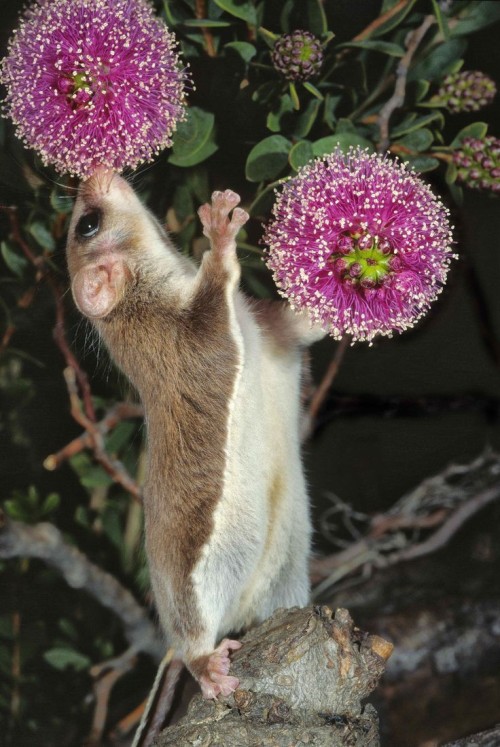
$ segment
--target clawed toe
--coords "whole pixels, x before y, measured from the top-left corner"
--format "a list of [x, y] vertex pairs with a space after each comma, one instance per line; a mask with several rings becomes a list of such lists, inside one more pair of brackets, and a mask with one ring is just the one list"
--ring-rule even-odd
[[240, 202], [240, 196], [231, 190], [225, 190], [224, 192], [218, 191], [213, 192], [212, 197], [212, 204], [222, 215], [227, 216], [230, 211]]
[[235, 677], [229, 675], [230, 663], [229, 653], [240, 648], [242, 644], [238, 641], [228, 639], [224, 639], [210, 655], [203, 658], [203, 667], [196, 671], [196, 668], [192, 669], [200, 684], [204, 698], [215, 698], [220, 694], [227, 697], [239, 687], [239, 680]]
[[[211, 203], [206, 203], [199, 208], [198, 213], [204, 229], [204, 234], [212, 241], [212, 247], [222, 254], [230, 253], [235, 250], [234, 240], [239, 230], [249, 218], [248, 213], [237, 206], [240, 201], [239, 195], [229, 189], [223, 192], [215, 191], [212, 195]], [[228, 216], [233, 210], [231, 218]]]

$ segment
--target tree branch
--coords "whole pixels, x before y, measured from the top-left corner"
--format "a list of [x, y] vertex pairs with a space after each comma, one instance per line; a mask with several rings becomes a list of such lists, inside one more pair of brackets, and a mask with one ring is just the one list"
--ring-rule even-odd
[[4, 207], [0, 206], [8, 215], [10, 224], [12, 238], [36, 270], [37, 281], [44, 280], [48, 283], [54, 297], [56, 313], [56, 320], [53, 332], [54, 339], [66, 362], [74, 371], [80, 387], [87, 417], [92, 421], [96, 421], [90, 386], [87, 375], [80, 366], [69, 346], [65, 336], [65, 326], [63, 298], [63, 292], [54, 274], [51, 266], [44, 254], [36, 255], [32, 250], [30, 246], [23, 236], [19, 222], [17, 210], [15, 206]]
[[400, 0], [395, 5], [390, 8], [383, 14], [373, 21], [354, 37], [352, 41], [361, 41], [367, 38], [378, 28], [389, 20], [401, 10], [409, 4], [409, 0]]
[[380, 110], [378, 121], [380, 136], [378, 148], [379, 152], [384, 152], [388, 149], [389, 143], [389, 121], [392, 114], [395, 110], [403, 105], [405, 98], [408, 70], [413, 57], [417, 49], [428, 30], [435, 22], [435, 17], [432, 15], [428, 15], [424, 19], [421, 25], [409, 35], [406, 43], [407, 51], [398, 64], [396, 72], [396, 83], [394, 92], [392, 96]]
[[[95, 424], [95, 429], [102, 436], [104, 436], [115, 428], [117, 424], [126, 419], [133, 418], [142, 418], [144, 415], [143, 407], [139, 404], [124, 402], [118, 402], [108, 411], [103, 419]], [[56, 453], [48, 455], [44, 461], [43, 465], [47, 470], [52, 471], [61, 466], [65, 461], [86, 448], [93, 449], [93, 440], [91, 434], [85, 429], [81, 435], [74, 439]]]
[[90, 561], [81, 551], [65, 542], [59, 530], [50, 523], [40, 523], [32, 526], [10, 519], [0, 510], [0, 558], [28, 557], [40, 559], [58, 571], [72, 588], [85, 590], [120, 619], [124, 628], [124, 634], [133, 649], [147, 654], [157, 661], [161, 660], [165, 647], [164, 641], [148, 617], [146, 612], [138, 603], [130, 592], [126, 589], [110, 574], [104, 571]]
[[[322, 558], [314, 558], [311, 563], [311, 577], [314, 582], [320, 582], [315, 590], [316, 597], [345, 577], [361, 572], [369, 567], [384, 568], [435, 552], [443, 547], [456, 533], [468, 519], [487, 505], [500, 497], [500, 455], [485, 453], [467, 465], [451, 465], [441, 473], [426, 480], [383, 514], [376, 515], [370, 520], [364, 535], [341, 551]], [[413, 535], [405, 535], [404, 530], [420, 533], [437, 526], [436, 530], [419, 543]]]
[[108, 454], [105, 448], [103, 434], [95, 422], [89, 419], [82, 410], [79, 396], [77, 390], [75, 372], [72, 367], [67, 367], [64, 371], [64, 377], [67, 385], [70, 401], [72, 416], [88, 433], [94, 455], [96, 459], [115, 482], [119, 484], [133, 496], [138, 502], [142, 502], [141, 492], [137, 483], [128, 472], [123, 464], [117, 459]]
[[350, 335], [345, 335], [339, 343], [336, 349], [333, 357], [320, 383], [314, 391], [310, 401], [307, 413], [305, 432], [302, 437], [304, 441], [309, 436], [320, 409], [337, 375], [342, 362], [351, 339]]
[[270, 618], [250, 630], [242, 639], [243, 647], [232, 656], [231, 673], [239, 679], [239, 688], [230, 696], [211, 701], [195, 696], [190, 704], [188, 714], [176, 724], [166, 729], [155, 743], [158, 747], [186, 747], [193, 744], [255, 745], [279, 747], [309, 743], [322, 747], [339, 747], [351, 744], [361, 747], [375, 747], [378, 743], [378, 720], [373, 706], [361, 703], [374, 690], [394, 647], [382, 638], [359, 630], [354, 624], [347, 610], [339, 609], [334, 613], [327, 607], [278, 609]]

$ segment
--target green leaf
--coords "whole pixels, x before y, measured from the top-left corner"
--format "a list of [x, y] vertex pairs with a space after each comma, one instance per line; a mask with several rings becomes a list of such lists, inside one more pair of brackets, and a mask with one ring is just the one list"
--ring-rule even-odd
[[383, 0], [383, 1], [380, 13], [382, 14], [384, 13], [396, 5], [399, 1], [400, 0]]
[[268, 47], [272, 50], [276, 42], [280, 35], [274, 33], [267, 29], [261, 26], [258, 30], [259, 34], [263, 39]]
[[33, 221], [29, 227], [29, 231], [41, 247], [49, 251], [54, 251], [56, 245], [53, 237], [50, 231], [45, 224], [40, 221]]
[[342, 132], [319, 139], [312, 144], [313, 156], [318, 157], [332, 153], [338, 148], [345, 154], [351, 146], [359, 146], [363, 148], [368, 148], [372, 153], [374, 149], [373, 143], [356, 133], [346, 132]]
[[188, 117], [186, 121], [180, 123], [174, 137], [174, 142], [169, 162], [176, 166], [185, 167], [193, 166], [205, 160], [219, 148], [214, 141], [214, 124], [215, 118], [214, 114], [196, 107], [191, 107], [188, 111]]
[[248, 0], [214, 0], [214, 1], [218, 7], [236, 17], [245, 21], [249, 24], [255, 26], [257, 23], [257, 19], [256, 10], [254, 4]]
[[63, 632], [66, 637], [74, 641], [78, 640], [78, 633], [76, 628], [73, 623], [67, 618], [61, 618], [58, 622], [59, 629]]
[[395, 145], [399, 145], [408, 150], [414, 152], [420, 152], [428, 149], [432, 144], [434, 140], [434, 134], [429, 130], [425, 128], [421, 129], [418, 129], [401, 138], [394, 143]]
[[368, 51], [377, 51], [384, 54], [395, 57], [403, 57], [406, 51], [399, 45], [394, 43], [381, 40], [363, 40], [365, 41], [352, 42], [348, 42], [337, 45], [336, 49], [347, 48], [357, 48], [364, 49]]
[[442, 43], [435, 47], [421, 60], [414, 65], [409, 71], [408, 80], [423, 79], [434, 80], [442, 78], [443, 75], [449, 72], [450, 67], [456, 63], [457, 58], [461, 58], [467, 46], [467, 42], [462, 39], [451, 39], [450, 41]]
[[417, 118], [416, 112], [409, 112], [406, 116], [401, 123], [394, 128], [391, 133], [393, 137], [405, 134], [408, 130], [406, 128], [411, 126], [415, 122]]
[[285, 0], [280, 16], [279, 25], [282, 30], [282, 32], [287, 33], [292, 31], [294, 27], [293, 21], [291, 19], [294, 8], [295, 0]]
[[247, 211], [253, 216], [263, 218], [264, 216], [268, 216], [273, 206], [275, 199], [275, 192], [276, 182], [271, 182], [270, 184], [266, 185], [264, 189], [256, 194], [257, 195]]
[[402, 136], [424, 127], [434, 121], [438, 127], [444, 126], [445, 120], [441, 112], [437, 111], [430, 114], [415, 118], [415, 116], [407, 118], [399, 125], [393, 129], [391, 135], [393, 138]]
[[90, 518], [90, 513], [87, 507], [82, 506], [78, 506], [75, 510], [74, 518], [76, 523], [86, 528], [89, 528], [91, 523]]
[[123, 543], [123, 529], [119, 513], [116, 506], [108, 505], [105, 510], [101, 518], [104, 531], [111, 542], [119, 549], [120, 549]]
[[464, 196], [462, 187], [455, 183], [447, 185], [452, 198], [458, 206], [462, 206]]
[[405, 159], [411, 166], [415, 171], [421, 172], [426, 172], [434, 170], [438, 167], [440, 163], [438, 159], [428, 156], [419, 156], [415, 157], [412, 157]]
[[176, 26], [182, 23], [191, 17], [188, 11], [179, 3], [172, 3], [171, 0], [163, 0], [163, 8], [168, 25], [172, 26]]
[[31, 510], [35, 510], [38, 506], [39, 500], [39, 496], [37, 488], [33, 485], [30, 485], [28, 489], [27, 493], [24, 494], [24, 498], [26, 505], [30, 507]]
[[107, 452], [111, 454], [116, 454], [129, 442], [136, 432], [137, 424], [131, 421], [123, 421], [117, 425], [110, 434], [106, 437], [105, 442]]
[[224, 21], [205, 19], [194, 19], [190, 18], [182, 22], [182, 25], [186, 27], [203, 28], [222, 28], [227, 27], [231, 25], [228, 21]]
[[304, 83], [303, 81], [303, 87], [319, 100], [322, 101], [324, 100], [323, 94], [310, 82], [309, 81], [305, 81]]
[[328, 94], [325, 96], [324, 109], [324, 119], [326, 124], [333, 130], [335, 129], [335, 125], [337, 120], [335, 115], [336, 109], [342, 97], [341, 95], [336, 95]]
[[489, 126], [483, 122], [475, 122], [461, 129], [450, 144], [450, 148], [454, 149], [459, 147], [465, 138], [470, 137], [481, 139], [485, 137]]
[[100, 466], [94, 466], [89, 468], [87, 472], [79, 478], [81, 485], [89, 489], [101, 487], [108, 487], [114, 483], [110, 475]]
[[289, 84], [289, 91], [291, 99], [293, 103], [293, 106], [295, 110], [299, 110], [300, 108], [300, 101], [295, 84], [292, 80]]
[[29, 512], [26, 511], [26, 507], [20, 505], [18, 501], [12, 499], [8, 499], [3, 502], [3, 507], [7, 515], [11, 518], [15, 520], [20, 520], [25, 521], [29, 520]]
[[273, 135], [264, 139], [255, 145], [250, 152], [247, 159], [245, 172], [248, 180], [254, 182], [258, 182], [277, 178], [286, 166], [291, 145], [290, 141], [280, 135]]
[[179, 222], [182, 223], [188, 218], [194, 215], [195, 211], [193, 199], [191, 191], [185, 183], [181, 183], [175, 190], [172, 206]]
[[391, 30], [395, 28], [404, 20], [415, 4], [416, 0], [409, 0], [411, 1], [385, 22], [372, 31], [368, 38], [380, 37], [384, 35]]
[[310, 141], [304, 140], [294, 144], [289, 153], [288, 159], [291, 166], [295, 171], [297, 171], [314, 157], [313, 147]]
[[456, 165], [453, 161], [449, 161], [445, 174], [445, 180], [448, 185], [454, 184], [457, 178], [458, 170]]
[[273, 132], [279, 132], [281, 129], [281, 120], [284, 114], [290, 113], [294, 111], [294, 105], [291, 96], [287, 93], [279, 97], [278, 102], [278, 108], [270, 111], [267, 117], [266, 124], [267, 128]]
[[72, 649], [66, 648], [56, 648], [50, 649], [43, 654], [43, 658], [54, 668], [61, 671], [69, 667], [73, 668], [77, 671], [83, 671], [88, 669], [91, 664], [91, 660], [86, 656]]
[[468, 12], [458, 21], [456, 25], [450, 28], [450, 33], [452, 37], [456, 37], [469, 34], [479, 29], [492, 24], [500, 19], [500, 2], [496, 2], [481, 0], [471, 3], [467, 10]]
[[296, 115], [296, 124], [294, 128], [294, 136], [302, 138], [307, 137], [314, 124], [322, 102], [315, 98], [310, 100], [305, 109], [301, 113]]
[[42, 504], [41, 511], [41, 515], [44, 516], [52, 512], [59, 506], [60, 502], [60, 496], [56, 493], [52, 493], [47, 496]]
[[308, 0], [306, 8], [307, 20], [306, 28], [316, 36], [321, 37], [327, 34], [328, 30], [328, 24], [323, 4], [320, 0]]
[[412, 83], [414, 92], [413, 95], [416, 103], [422, 101], [427, 94], [430, 88], [430, 82], [426, 80], [417, 80]]
[[50, 195], [50, 203], [54, 210], [58, 213], [69, 214], [72, 210], [74, 205], [74, 201], [73, 197], [61, 193], [54, 189]]
[[443, 13], [437, 0], [432, 0], [432, 3], [434, 14], [438, 23], [439, 29], [444, 39], [447, 40], [450, 38], [450, 33], [448, 23], [446, 18]]
[[28, 264], [27, 259], [22, 255], [12, 246], [10, 242], [2, 241], [0, 244], [0, 251], [3, 259], [8, 268], [18, 277], [22, 277], [25, 269]]
[[244, 62], [248, 64], [253, 58], [257, 53], [257, 51], [254, 45], [247, 42], [239, 41], [233, 41], [235, 42], [230, 42], [224, 45], [224, 48], [227, 49], [232, 50], [238, 54]]
[[188, 185], [191, 192], [197, 200], [201, 203], [207, 202], [210, 197], [210, 189], [208, 173], [206, 168], [204, 166], [192, 169], [187, 173], [186, 184]]
[[356, 127], [353, 122], [349, 119], [344, 117], [345, 118], [339, 118], [336, 129], [336, 134], [343, 133], [357, 133]]

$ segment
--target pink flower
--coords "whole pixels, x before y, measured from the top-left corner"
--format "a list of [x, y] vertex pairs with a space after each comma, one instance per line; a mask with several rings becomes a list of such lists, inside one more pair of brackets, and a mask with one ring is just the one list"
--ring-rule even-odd
[[6, 111], [17, 127], [17, 133], [26, 145], [37, 150], [45, 164], [53, 164], [58, 171], [86, 177], [100, 164], [118, 170], [149, 160], [162, 149], [172, 144], [171, 137], [178, 121], [184, 119], [184, 85], [187, 77], [179, 62], [174, 36], [154, 14], [152, 6], [144, 0], [38, 0], [25, 14], [9, 45], [8, 55], [2, 63], [1, 79], [7, 87]]
[[296, 176], [284, 184], [273, 209], [273, 217], [265, 232], [264, 241], [268, 246], [267, 259], [279, 291], [297, 311], [306, 311], [312, 322], [322, 325], [336, 339], [351, 334], [353, 341], [370, 341], [377, 335], [391, 336], [412, 326], [427, 310], [442, 289], [453, 254], [451, 248], [452, 239], [447, 210], [421, 180], [403, 164], [352, 147], [346, 156], [338, 150], [303, 167]]

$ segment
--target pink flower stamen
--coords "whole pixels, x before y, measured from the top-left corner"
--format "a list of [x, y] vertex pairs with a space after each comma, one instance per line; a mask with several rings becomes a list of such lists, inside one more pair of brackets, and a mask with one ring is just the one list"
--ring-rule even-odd
[[295, 177], [284, 183], [273, 210], [273, 217], [266, 229], [264, 239], [268, 246], [267, 259], [279, 291], [297, 311], [306, 311], [312, 322], [327, 328], [335, 339], [351, 334], [353, 341], [370, 341], [377, 335], [389, 336], [413, 326], [442, 290], [453, 254], [448, 212], [424, 182], [403, 164], [358, 148], [351, 148], [346, 156], [339, 150], [328, 156], [317, 159], [303, 167]]
[[177, 125], [185, 116], [185, 87], [187, 76], [180, 63], [174, 36], [154, 13], [152, 5], [146, 0], [50, 0], [50, 2], [37, 2], [26, 11], [9, 44], [8, 55], [2, 62], [0, 79], [8, 89], [5, 111], [12, 119], [23, 142], [38, 151], [44, 163], [54, 165], [59, 172], [67, 172], [83, 177], [89, 176], [98, 164], [119, 170], [150, 160], [165, 147], [172, 146], [172, 135]]

